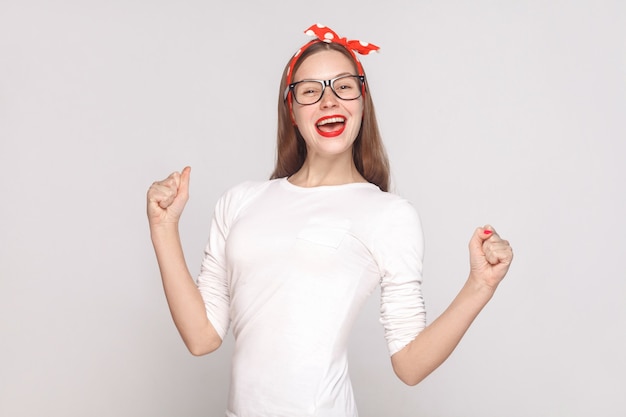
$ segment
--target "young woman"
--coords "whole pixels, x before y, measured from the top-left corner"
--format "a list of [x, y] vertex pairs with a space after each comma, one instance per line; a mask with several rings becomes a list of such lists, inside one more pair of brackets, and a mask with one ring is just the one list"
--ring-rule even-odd
[[477, 228], [470, 241], [470, 268], [468, 280], [447, 310], [427, 327], [420, 287], [423, 249], [422, 232], [418, 215], [409, 201], [388, 192], [389, 170], [364, 72], [354, 52], [366, 53], [379, 47], [339, 37], [329, 29], [315, 24], [307, 32], [317, 37], [298, 51], [285, 68], [280, 89], [277, 163], [271, 181], [243, 183], [231, 189], [217, 202], [199, 278], [195, 282], [186, 266], [178, 232], [178, 222], [188, 198], [190, 167], [150, 186], [148, 193], [148, 212], [151, 234], [170, 310], [185, 344], [193, 355], [202, 355], [217, 349], [230, 327], [235, 338], [230, 399], [226, 416], [357, 416], [347, 369], [347, 339], [353, 322], [366, 299], [378, 284], [381, 288], [381, 317], [394, 371], [409, 386], [419, 383], [448, 357], [507, 272], [512, 258], [512, 248], [489, 226]]

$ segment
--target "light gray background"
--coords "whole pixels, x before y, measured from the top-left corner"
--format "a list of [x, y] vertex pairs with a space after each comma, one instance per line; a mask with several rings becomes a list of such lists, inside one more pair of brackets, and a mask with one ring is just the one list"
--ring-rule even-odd
[[351, 343], [351, 371], [361, 416], [510, 416], [626, 416], [625, 214], [626, 3], [622, 1], [392, 1], [242, 2], [138, 0], [88, 1], [0, 0], [0, 416], [222, 416], [226, 402], [232, 336], [217, 353], [197, 359], [187, 353], [171, 321], [162, 291], [145, 219], [145, 192], [151, 183], [188, 164], [193, 166], [191, 196], [182, 224], [183, 243], [190, 268], [197, 273], [213, 206], [221, 193], [242, 180], [267, 178], [274, 163], [275, 111], [280, 72], [292, 53], [309, 39], [301, 32], [314, 22], [324, 22], [342, 35], [381, 45], [380, 54], [363, 58], [392, 164], [396, 192], [412, 200], [422, 216], [427, 244], [424, 290], [431, 320], [443, 311], [468, 275], [466, 245], [474, 227], [490, 222], [513, 244], [517, 256], [509, 276], [450, 359], [418, 387], [404, 387], [391, 370], [373, 296], [356, 326]]

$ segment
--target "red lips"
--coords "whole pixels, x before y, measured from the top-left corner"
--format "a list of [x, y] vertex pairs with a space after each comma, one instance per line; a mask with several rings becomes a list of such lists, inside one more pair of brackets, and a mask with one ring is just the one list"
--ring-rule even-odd
[[319, 119], [316, 123], [316, 130], [321, 136], [330, 138], [335, 137], [341, 135], [345, 129], [346, 125], [346, 118], [341, 115], [330, 115]]

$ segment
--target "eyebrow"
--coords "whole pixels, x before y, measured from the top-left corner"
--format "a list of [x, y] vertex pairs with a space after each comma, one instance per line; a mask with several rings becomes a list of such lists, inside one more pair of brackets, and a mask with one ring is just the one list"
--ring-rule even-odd
[[[330, 80], [338, 78], [344, 76], [355, 76], [358, 74], [354, 74], [350, 72], [344, 72], [339, 74], [338, 74], [331, 78], [330, 79]], [[326, 81], [326, 80], [310, 78], [304, 78], [304, 79], [296, 81], [292, 81], [292, 84], [299, 82], [306, 81]]]

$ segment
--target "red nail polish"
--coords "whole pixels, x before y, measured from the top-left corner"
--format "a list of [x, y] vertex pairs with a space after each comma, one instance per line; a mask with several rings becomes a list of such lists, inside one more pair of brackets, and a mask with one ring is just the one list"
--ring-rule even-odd
[[487, 235], [491, 234], [493, 232], [490, 230], [484, 230], [484, 231], [483, 233]]

